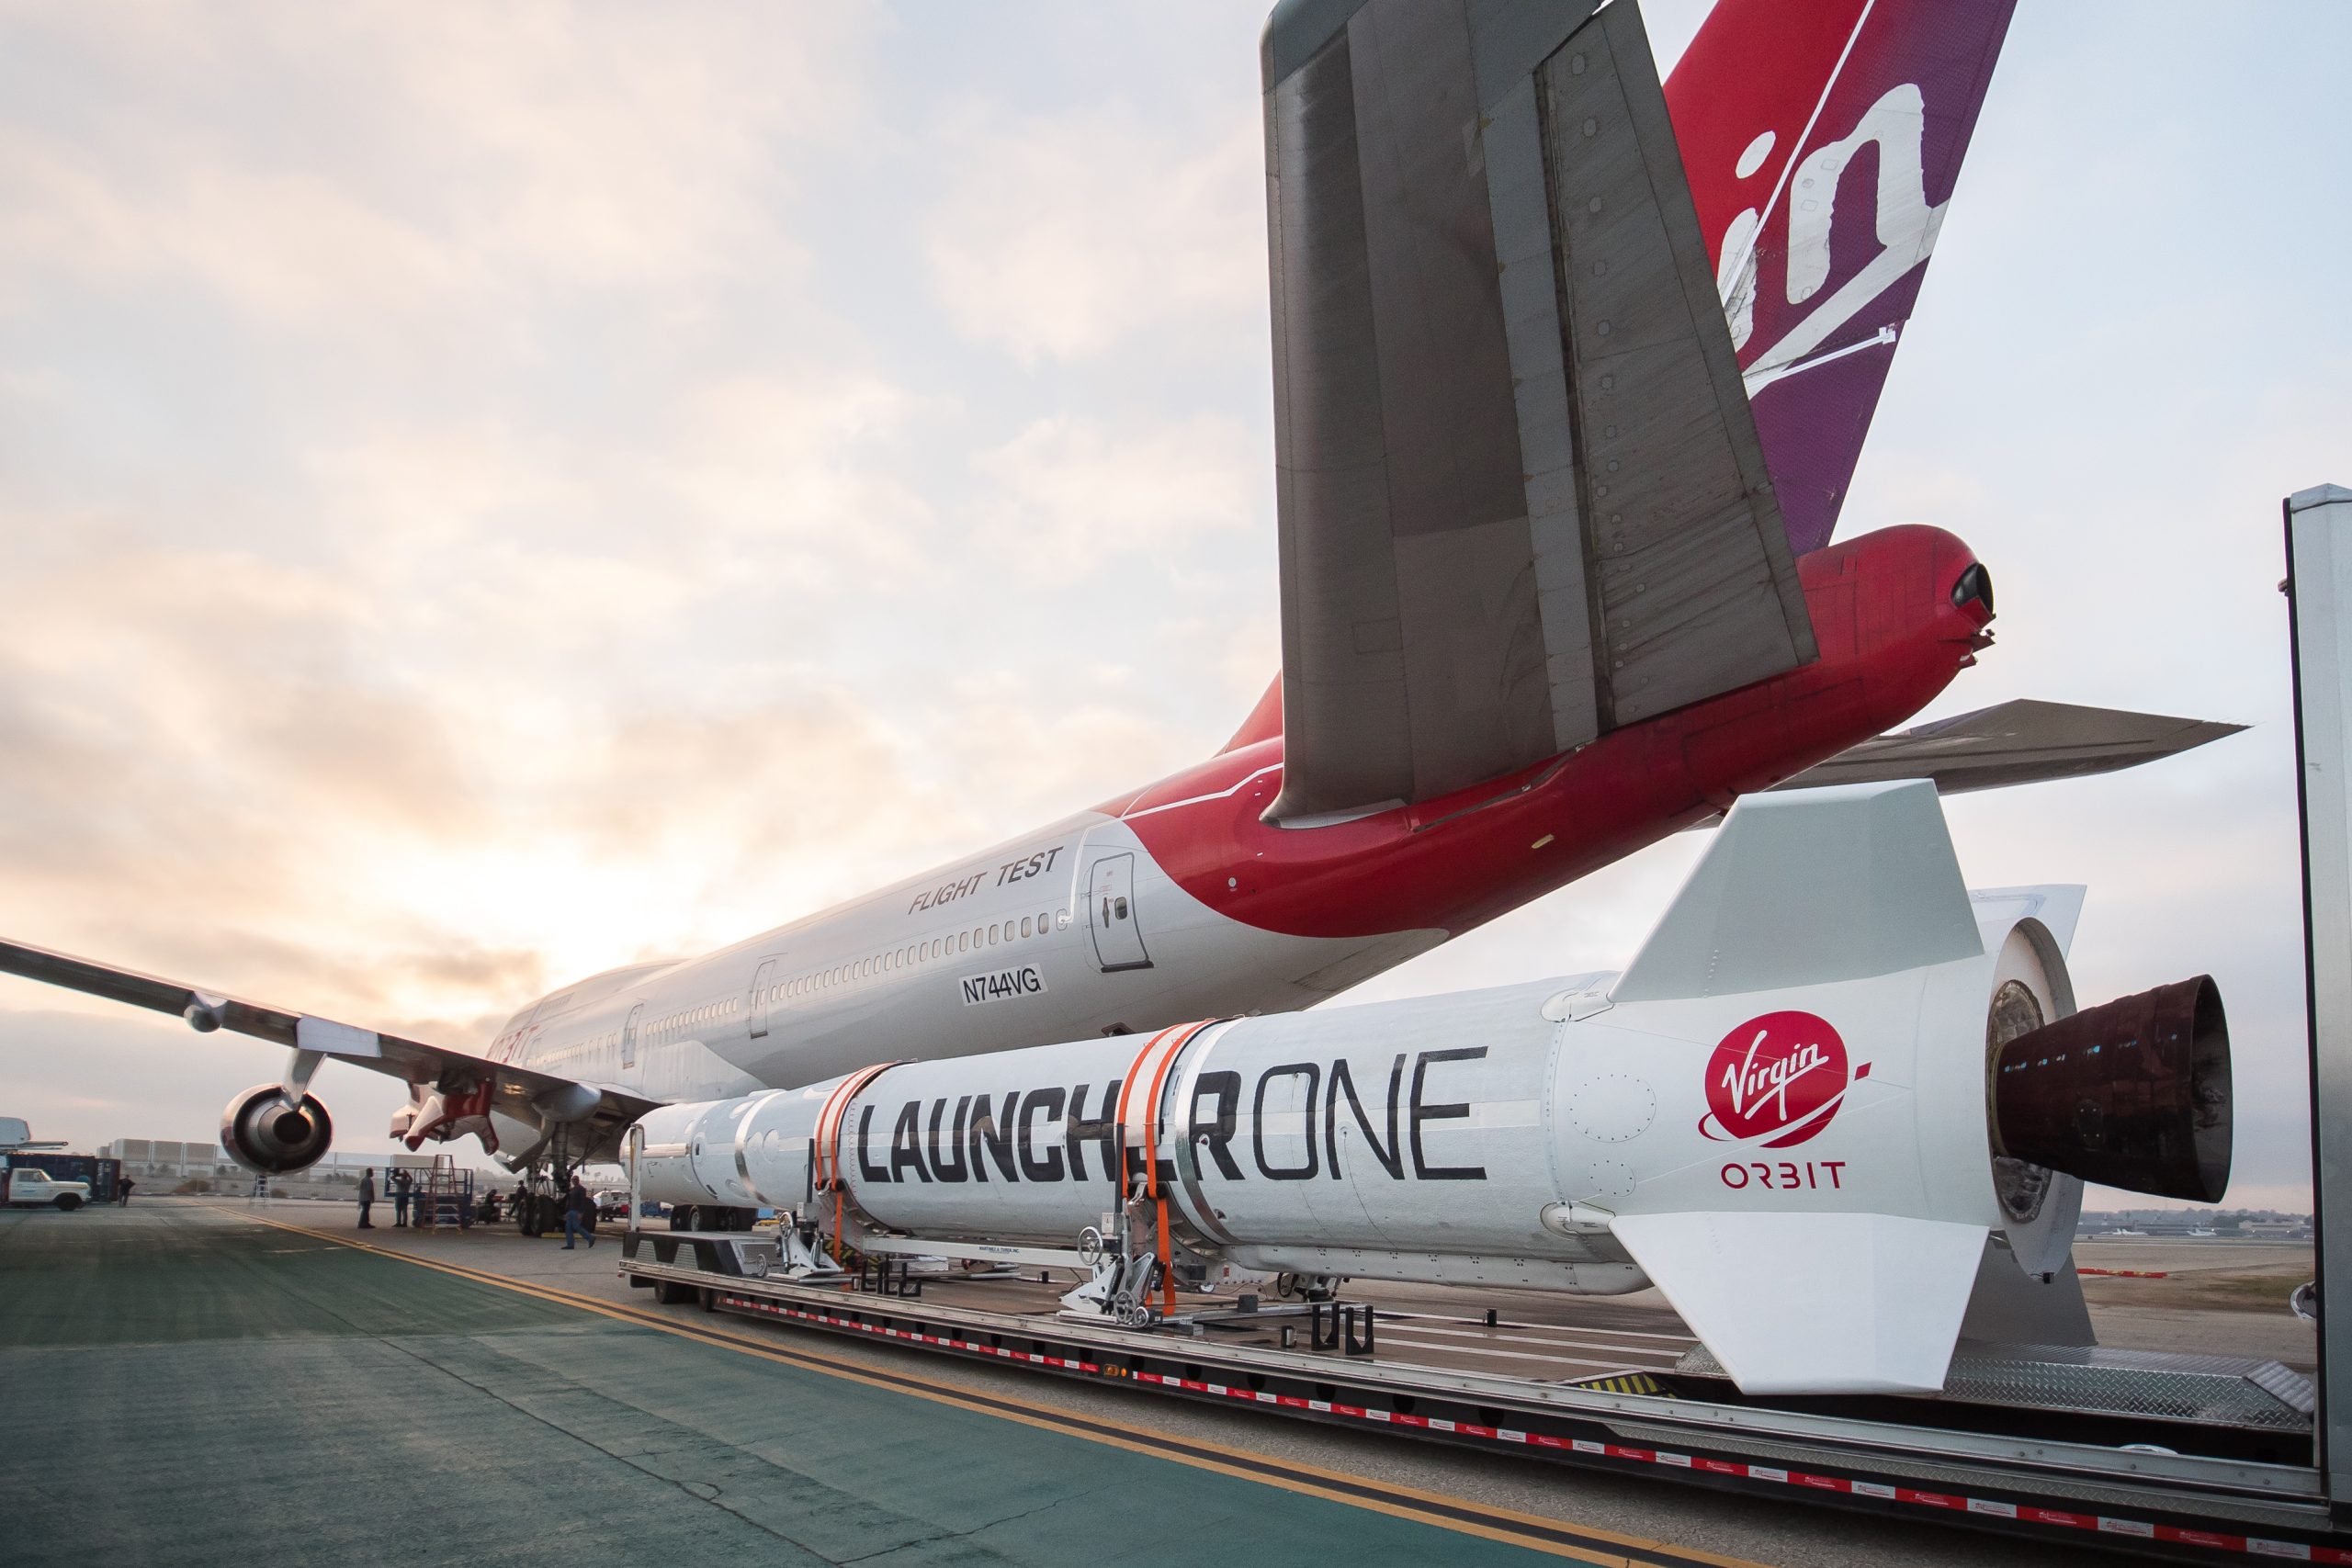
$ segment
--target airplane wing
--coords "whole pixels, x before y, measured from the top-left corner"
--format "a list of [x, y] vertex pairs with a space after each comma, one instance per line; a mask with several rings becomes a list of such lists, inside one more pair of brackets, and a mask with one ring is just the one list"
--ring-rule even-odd
[[222, 1029], [352, 1064], [418, 1085], [433, 1086], [451, 1099], [490, 1089], [486, 1106], [525, 1122], [585, 1124], [592, 1147], [599, 1147], [657, 1103], [610, 1087], [592, 1085], [434, 1044], [337, 1022], [322, 1017], [231, 998], [214, 991], [0, 939], [0, 971], [128, 1004], [184, 1017], [201, 1032]]
[[2245, 726], [2027, 699], [2020, 699], [1870, 739], [1784, 782], [1781, 790], [1916, 778], [1931, 778], [1945, 795], [2119, 771], [2177, 754], [2239, 731]]
[[1532, 6], [1518, 0], [1329, 0], [1276, 6], [1262, 42], [1275, 378], [1286, 773], [1268, 820], [1295, 823], [1433, 796], [1563, 752], [1612, 728], [1789, 671], [1815, 658], [1815, 640], [1638, 8], [1629, 0]]

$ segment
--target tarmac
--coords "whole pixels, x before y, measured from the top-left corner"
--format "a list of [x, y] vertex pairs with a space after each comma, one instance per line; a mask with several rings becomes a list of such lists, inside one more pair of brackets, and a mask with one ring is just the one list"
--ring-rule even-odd
[[[10, 1563], [594, 1563], [657, 1557], [702, 1563], [1218, 1565], [1249, 1560], [1413, 1565], [1540, 1562], [2012, 1565], [2080, 1559], [2057, 1548], [1340, 1431], [656, 1304], [616, 1276], [617, 1246], [571, 1250], [506, 1229], [355, 1231], [350, 1209], [317, 1203], [137, 1200], [130, 1209], [0, 1212], [0, 1398], [12, 1437], [0, 1450], [0, 1558]], [[1558, 1329], [1525, 1337], [1546, 1359], [1585, 1356]], [[1396, 1331], [1440, 1353], [1454, 1348], [1435, 1317]], [[1639, 1340], [1587, 1330], [1603, 1360]]]

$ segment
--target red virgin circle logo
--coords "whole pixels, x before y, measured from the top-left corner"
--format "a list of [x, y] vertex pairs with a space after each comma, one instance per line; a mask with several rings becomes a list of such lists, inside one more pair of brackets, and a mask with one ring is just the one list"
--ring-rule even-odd
[[1735, 1027], [1715, 1048], [1706, 1065], [1704, 1085], [1710, 1111], [1698, 1126], [1703, 1136], [1719, 1141], [1763, 1141], [1762, 1147], [1780, 1148], [1804, 1142], [1821, 1132], [1834, 1116], [1850, 1082], [1868, 1076], [1868, 1063], [1850, 1070], [1847, 1047], [1829, 1022], [1809, 1012], [1790, 1010], [1764, 1014]]

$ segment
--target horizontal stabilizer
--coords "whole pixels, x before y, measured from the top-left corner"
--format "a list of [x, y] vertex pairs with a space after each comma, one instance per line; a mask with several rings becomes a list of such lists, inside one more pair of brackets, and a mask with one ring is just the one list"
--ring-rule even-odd
[[1681, 1212], [1617, 1217], [1611, 1225], [1617, 1237], [1745, 1394], [1933, 1393], [1941, 1391], [1988, 1234], [1984, 1226], [1872, 1213]]
[[1921, 780], [1743, 796], [1611, 995], [1617, 1003], [1715, 996], [1840, 982], [1980, 955], [1984, 945], [1934, 787]]
[[1623, 726], [1789, 671], [1816, 657], [1813, 632], [1636, 6], [1488, 0], [1285, 0], [1268, 21], [1264, 54], [1286, 772], [1267, 819], [1296, 825], [1388, 803], [1422, 801], [1542, 761]]
[[2019, 698], [2000, 705], [1872, 739], [1790, 779], [1781, 789], [1908, 779], [1932, 779], [1941, 793], [1950, 794], [2109, 773], [2169, 757], [2240, 731], [2245, 726]]

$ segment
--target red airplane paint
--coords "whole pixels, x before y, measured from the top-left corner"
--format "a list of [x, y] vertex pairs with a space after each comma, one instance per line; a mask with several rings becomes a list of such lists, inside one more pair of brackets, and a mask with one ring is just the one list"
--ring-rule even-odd
[[[1099, 809], [1125, 819], [1160, 866], [1192, 897], [1240, 923], [1291, 934], [1342, 938], [1431, 926], [1459, 933], [1726, 808], [1738, 794], [1769, 787], [1902, 723], [1932, 701], [1986, 642], [1991, 609], [1983, 598], [1954, 599], [1976, 558], [1957, 537], [1928, 526], [1886, 528], [1801, 558], [1798, 566], [1821, 658], [1787, 674], [1619, 730], [1546, 763], [1433, 800], [1313, 829], [1275, 828], [1259, 818], [1280, 787], [1279, 681], [1267, 692], [1227, 751]], [[1151, 810], [1179, 801], [1197, 802], [1179, 811]]]

